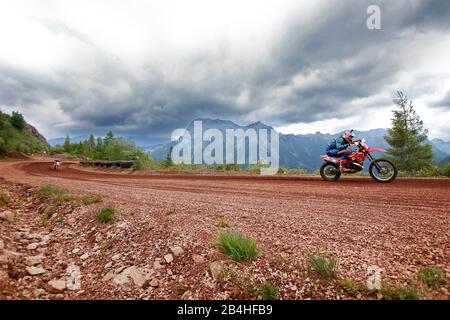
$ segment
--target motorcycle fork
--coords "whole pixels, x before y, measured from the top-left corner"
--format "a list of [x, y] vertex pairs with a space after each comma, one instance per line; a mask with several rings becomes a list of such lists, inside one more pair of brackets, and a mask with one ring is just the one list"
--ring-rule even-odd
[[[368, 159], [372, 162], [374, 161], [374, 159], [370, 153], [366, 152], [366, 155]], [[374, 165], [377, 169], [379, 173], [381, 169], [382, 168], [378, 165], [379, 164], [375, 162]]]

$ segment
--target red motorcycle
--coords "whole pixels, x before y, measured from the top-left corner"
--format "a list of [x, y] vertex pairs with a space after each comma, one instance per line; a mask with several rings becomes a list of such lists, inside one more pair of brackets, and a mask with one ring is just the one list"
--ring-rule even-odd
[[386, 159], [375, 159], [371, 153], [375, 151], [386, 152], [386, 150], [379, 148], [369, 148], [364, 139], [353, 140], [352, 147], [355, 147], [348, 156], [348, 160], [337, 157], [331, 157], [327, 155], [320, 155], [325, 161], [320, 168], [320, 174], [323, 180], [328, 181], [335, 181], [339, 179], [342, 172], [347, 173], [354, 173], [362, 171], [364, 168], [363, 164], [366, 158], [370, 160], [369, 172], [372, 178], [378, 182], [387, 183], [393, 181], [397, 175], [397, 169], [393, 163]]

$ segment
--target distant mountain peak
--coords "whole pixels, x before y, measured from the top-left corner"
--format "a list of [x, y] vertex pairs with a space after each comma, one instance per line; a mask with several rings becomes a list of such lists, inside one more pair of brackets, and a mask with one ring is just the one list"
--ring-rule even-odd
[[256, 121], [258, 122], [255, 122], [245, 127], [248, 127], [246, 128], [263, 129], [274, 129], [271, 126], [267, 125], [260, 121]]
[[217, 119], [207, 118], [197, 118], [192, 120], [186, 128], [189, 132], [193, 128], [195, 121], [201, 121], [204, 130], [210, 128], [216, 128], [220, 130], [229, 129], [237, 129], [241, 128], [243, 129], [247, 128], [260, 129], [272, 129], [272, 126], [267, 125], [260, 121], [257, 121], [248, 125], [239, 125], [234, 122], [230, 120]]

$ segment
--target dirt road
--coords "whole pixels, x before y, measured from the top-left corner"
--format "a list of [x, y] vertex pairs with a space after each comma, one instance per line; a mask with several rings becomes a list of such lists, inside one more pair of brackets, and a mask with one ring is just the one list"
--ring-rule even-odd
[[[61, 171], [53, 173], [49, 162], [0, 162], [0, 175], [8, 180], [34, 185], [51, 184], [66, 187], [74, 194], [96, 194], [115, 207], [120, 214], [120, 221], [127, 224], [128, 232], [121, 236], [120, 243], [133, 257], [133, 264], [140, 265], [149, 264], [165, 255], [171, 246], [181, 245], [188, 254], [200, 255], [207, 261], [214, 261], [212, 243], [218, 232], [217, 223], [221, 218], [231, 226], [257, 239], [263, 255], [255, 262], [239, 266], [239, 272], [252, 278], [258, 283], [269, 280], [278, 284], [282, 298], [349, 298], [337, 282], [325, 282], [309, 274], [306, 269], [305, 253], [322, 253], [339, 258], [339, 277], [349, 277], [359, 282], [365, 282], [368, 266], [375, 265], [382, 269], [383, 280], [395, 283], [419, 283], [418, 270], [425, 266], [439, 266], [450, 277], [450, 179], [399, 179], [389, 184], [380, 184], [368, 178], [344, 178], [337, 182], [324, 182], [314, 177], [263, 177], [257, 176], [165, 173], [161, 174], [153, 173], [143, 174], [129, 171], [82, 169], [73, 164], [64, 164]], [[204, 279], [209, 263], [192, 266], [191, 256], [185, 256], [183, 261], [173, 262], [166, 288], [138, 294], [154, 298], [178, 297], [170, 283], [178, 281], [181, 274], [190, 295], [195, 298], [230, 298], [231, 293]], [[86, 272], [103, 275], [108, 271], [93, 265], [105, 265], [121, 248], [117, 247], [86, 267]], [[102, 290], [86, 284], [89, 297], [127, 297], [125, 293], [112, 290]], [[68, 247], [85, 246], [84, 251], [92, 251], [95, 244], [80, 237], [77, 244], [65, 243]], [[92, 227], [92, 212], [90, 219], [80, 220], [80, 225]], [[135, 227], [143, 223], [152, 225], [151, 232]], [[448, 287], [436, 294], [448, 294]], [[136, 244], [148, 246], [136, 250]], [[136, 292], [128, 294], [136, 298]]]

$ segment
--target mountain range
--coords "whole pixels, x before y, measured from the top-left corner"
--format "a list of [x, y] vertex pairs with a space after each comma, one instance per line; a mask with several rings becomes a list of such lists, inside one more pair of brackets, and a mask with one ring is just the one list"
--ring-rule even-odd
[[[319, 168], [322, 162], [320, 155], [323, 154], [326, 147], [331, 140], [339, 136], [340, 132], [333, 134], [325, 134], [317, 132], [313, 134], [279, 134], [279, 144], [280, 166], [292, 169], [296, 168], [300, 168], [308, 170], [315, 170]], [[231, 121], [218, 119], [200, 118], [192, 121], [185, 129], [193, 136], [194, 121], [202, 120], [203, 132], [211, 128], [219, 129], [225, 137], [225, 129], [243, 129], [244, 131], [250, 128], [259, 129], [273, 129], [273, 128], [259, 121], [246, 126], [241, 126]], [[385, 148], [389, 147], [384, 138], [388, 130], [381, 128], [365, 131], [355, 131], [355, 135], [359, 138], [365, 139], [368, 145], [374, 147]], [[446, 161], [450, 156], [450, 142], [446, 142], [440, 139], [434, 139], [428, 141], [433, 147], [433, 157], [436, 162]], [[170, 151], [171, 147], [178, 143], [177, 141], [167, 141], [167, 142], [144, 148], [153, 158], [160, 161], [164, 159]], [[204, 142], [203, 147], [208, 144]]]

